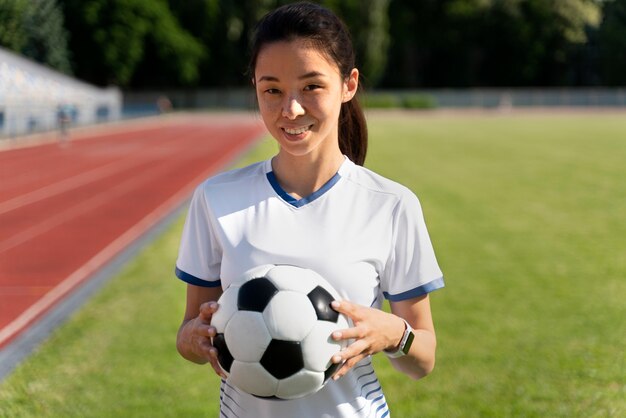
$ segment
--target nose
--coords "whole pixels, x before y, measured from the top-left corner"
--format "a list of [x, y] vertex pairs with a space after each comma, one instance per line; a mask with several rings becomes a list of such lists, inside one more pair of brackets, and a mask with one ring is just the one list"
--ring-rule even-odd
[[297, 99], [296, 97], [288, 97], [283, 105], [282, 116], [292, 120], [296, 119], [297, 117], [305, 114], [305, 110]]

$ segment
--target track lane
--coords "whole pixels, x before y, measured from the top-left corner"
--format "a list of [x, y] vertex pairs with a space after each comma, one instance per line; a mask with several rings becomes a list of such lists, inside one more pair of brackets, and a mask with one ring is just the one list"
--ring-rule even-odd
[[[125, 139], [123, 134], [106, 135], [72, 143], [71, 150], [80, 146], [82, 159], [73, 166], [59, 168], [57, 177], [36, 183], [36, 174], [22, 183], [30, 186], [18, 194], [0, 201], [0, 235], [0, 349], [113, 257], [188, 198], [193, 189], [201, 180], [222, 168], [265, 131], [259, 121], [248, 116], [234, 120], [203, 120], [198, 118], [172, 123], [150, 132], [147, 139], [137, 129]], [[19, 152], [20, 164], [28, 163], [24, 156], [29, 153], [43, 170], [51, 165], [36, 150], [53, 156], [64, 150], [47, 146], [29, 148], [30, 153]], [[0, 154], [0, 163], [7, 160], [8, 150]], [[119, 170], [112, 169], [118, 161], [127, 161], [119, 164]], [[90, 167], [85, 158], [100, 168]], [[6, 179], [6, 171], [2, 169], [3, 183]]]

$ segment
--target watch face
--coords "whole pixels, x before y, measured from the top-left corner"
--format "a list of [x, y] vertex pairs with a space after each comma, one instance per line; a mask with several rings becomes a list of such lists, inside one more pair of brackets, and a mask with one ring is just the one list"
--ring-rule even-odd
[[408, 354], [409, 351], [411, 346], [414, 339], [414, 334], [413, 332], [409, 332], [407, 339], [403, 347], [402, 346], [402, 351], [405, 355]]

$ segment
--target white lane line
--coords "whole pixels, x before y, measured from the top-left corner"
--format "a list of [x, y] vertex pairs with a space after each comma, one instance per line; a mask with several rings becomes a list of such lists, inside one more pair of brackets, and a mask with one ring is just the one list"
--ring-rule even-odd
[[[62, 210], [21, 231], [0, 241], [0, 253], [15, 247], [59, 225], [76, 216], [86, 212], [111, 200], [115, 196], [120, 195], [133, 188], [136, 183], [140, 183], [146, 181], [151, 177], [167, 170], [171, 167], [164, 163], [159, 163], [156, 170], [143, 170], [139, 176], [131, 177], [125, 181], [117, 184], [112, 188], [106, 191], [81, 202], [80, 204]], [[177, 141], [186, 140], [205, 133], [197, 131], [192, 131], [183, 138], [177, 137], [172, 139]], [[147, 161], [141, 159], [140, 164], [144, 165], [152, 163], [156, 161], [160, 162], [161, 156], [158, 155]]]
[[167, 165], [159, 165], [156, 170], [144, 171], [139, 175], [132, 177], [103, 192], [98, 193], [94, 196], [85, 200], [78, 204], [56, 212], [52, 216], [47, 216], [38, 223], [34, 224], [28, 228], [24, 229], [0, 242], [0, 253], [8, 250], [22, 244], [51, 229], [80, 215], [93, 210], [97, 207], [112, 201], [117, 197], [122, 195], [134, 189], [139, 185], [148, 181], [155, 176], [172, 168]]
[[237, 144], [236, 148], [223, 153], [218, 160], [209, 165], [202, 173], [189, 182], [165, 202], [116, 239], [82, 266], [54, 287], [15, 319], [0, 330], [0, 346], [11, 337], [21, 331], [40, 315], [48, 309], [62, 297], [71, 291], [92, 274], [103, 266], [117, 254], [157, 223], [184, 201], [201, 181], [224, 166], [243, 150], [246, 144]]
[[136, 164], [137, 160], [129, 159], [126, 161], [115, 161], [104, 166], [82, 173], [78, 175], [21, 195], [0, 203], [0, 215], [20, 208], [27, 205], [68, 191], [117, 173]]
[[[147, 163], [130, 155], [122, 160], [117, 160], [100, 167], [78, 174], [74, 177], [68, 178], [21, 195], [0, 203], [0, 215], [47, 198], [85, 185], [122, 171], [136, 165], [141, 165]], [[158, 143], [147, 145], [158, 146], [163, 146], [170, 142], [182, 140], [180, 137], [171, 137], [166, 137]]]

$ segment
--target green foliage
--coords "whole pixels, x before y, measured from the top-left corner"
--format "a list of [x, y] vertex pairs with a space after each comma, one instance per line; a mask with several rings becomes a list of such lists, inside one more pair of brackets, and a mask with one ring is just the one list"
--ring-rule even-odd
[[586, 41], [585, 30], [598, 24], [600, 15], [598, 3], [590, 0], [567, 0], [559, 1], [525, 0], [428, 0], [417, 2], [406, 0], [396, 0], [391, 3], [390, 12], [392, 45], [387, 73], [383, 82], [390, 87], [442, 87], [559, 85], [573, 84], [572, 68], [567, 68], [571, 58], [572, 46]]
[[[626, 62], [624, 42], [626, 35], [625, 0], [346, 0], [317, 0], [334, 11], [347, 23], [352, 34], [362, 81], [369, 88], [415, 88], [488, 86], [492, 87], [605, 85], [624, 85], [626, 81]], [[130, 89], [172, 87], [225, 87], [249, 85], [247, 72], [249, 44], [255, 24], [262, 15], [277, 6], [295, 0], [263, 0], [249, 1], [211, 0], [0, 0], [0, 44], [66, 72], [72, 70], [78, 77], [99, 85], [114, 84]]]
[[389, 93], [364, 93], [360, 98], [361, 102], [365, 108], [397, 108], [401, 106], [401, 101], [398, 95]]
[[389, 27], [388, 10], [390, 0], [326, 0], [321, 3], [334, 11], [344, 20], [350, 30], [357, 55], [357, 64], [361, 70], [363, 82], [369, 87], [376, 86], [382, 77], [387, 63], [387, 51], [390, 40], [389, 35]]
[[27, 57], [65, 73], [72, 73], [70, 64], [67, 37], [67, 32], [64, 25], [64, 17], [55, 0], [0, 0], [0, 45], [19, 53]]
[[626, 84], [626, 0], [612, 0], [603, 3], [603, 21], [598, 34], [599, 38], [601, 62], [602, 78], [607, 85], [612, 85], [617, 86]]
[[200, 84], [204, 86], [223, 86], [249, 85], [249, 81], [246, 75], [248, 60], [249, 43], [254, 26], [261, 16], [275, 6], [275, 1], [238, 2], [223, 0], [196, 0], [183, 2], [171, 0], [170, 7], [181, 23], [194, 37], [200, 41], [208, 53], [199, 64], [200, 70]]
[[25, 29], [29, 36], [28, 41], [21, 51], [25, 56], [48, 65], [60, 71], [68, 74], [72, 72], [70, 64], [68, 49], [67, 32], [64, 26], [64, 17], [56, 1], [57, 0], [32, 0], [28, 2], [30, 13], [27, 14], [24, 23]]
[[392, 92], [365, 92], [360, 96], [360, 100], [365, 108], [376, 109], [391, 109], [395, 108], [416, 109], [431, 109], [437, 106], [434, 98], [428, 94], [416, 93]]
[[27, 41], [27, 36], [23, 25], [24, 15], [26, 14], [27, 2], [23, 0], [0, 0], [0, 45], [14, 51], [20, 51]]
[[437, 107], [436, 100], [432, 96], [425, 94], [408, 93], [402, 96], [402, 101], [403, 107], [410, 109], [431, 109]]
[[198, 41], [183, 29], [171, 13], [165, 0], [62, 0], [69, 30], [71, 34], [70, 43], [74, 52], [75, 69], [78, 76], [101, 85], [107, 84], [144, 86], [157, 85], [164, 80], [176, 85], [193, 85], [198, 79], [197, 65], [204, 53], [204, 49]]
[[[248, 84], [245, 75], [248, 63], [249, 42], [256, 23], [267, 12], [280, 5], [291, 1], [270, 0], [251, 2], [235, 2], [228, 0], [197, 0], [182, 2], [170, 0], [170, 7], [181, 23], [195, 37], [208, 47], [210, 54], [201, 64], [201, 84], [212, 86], [235, 85]], [[319, 2], [336, 12], [348, 25], [352, 34], [360, 68], [368, 85], [375, 85], [381, 77], [384, 71], [387, 57], [386, 52], [389, 41], [387, 12], [389, 0], [346, 1], [326, 0]]]

